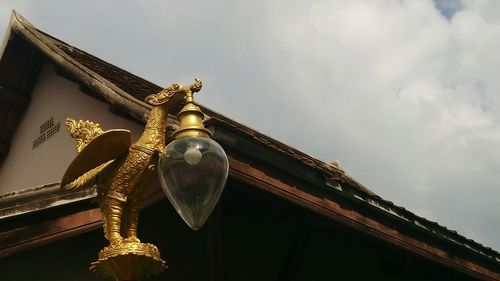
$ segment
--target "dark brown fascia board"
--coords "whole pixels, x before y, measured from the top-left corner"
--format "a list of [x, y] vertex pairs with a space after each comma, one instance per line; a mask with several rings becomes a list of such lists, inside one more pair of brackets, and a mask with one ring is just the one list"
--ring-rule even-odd
[[300, 206], [315, 213], [326, 217], [336, 223], [364, 234], [384, 243], [409, 252], [413, 254], [438, 263], [481, 280], [500, 280], [500, 265], [490, 260], [483, 260], [479, 263], [477, 257], [472, 260], [439, 247], [413, 232], [403, 231], [392, 225], [387, 225], [373, 216], [368, 217], [365, 212], [361, 212], [358, 207], [353, 208], [353, 204], [345, 203], [330, 195], [328, 191], [318, 189], [302, 182], [290, 180], [290, 176], [285, 180], [274, 177], [272, 172], [266, 168], [262, 169], [250, 161], [243, 159], [230, 151], [228, 156], [230, 163], [230, 173], [231, 177], [242, 182]]
[[289, 173], [292, 176], [300, 178], [319, 187], [325, 186], [341, 191], [346, 195], [376, 209], [381, 210], [388, 215], [409, 222], [421, 228], [441, 236], [449, 236], [450, 240], [458, 241], [462, 244], [467, 244], [467, 248], [477, 247], [489, 255], [496, 258], [500, 263], [500, 257], [499, 253], [438, 224], [418, 216], [402, 207], [398, 206], [391, 202], [383, 199], [356, 181], [346, 173], [334, 167], [312, 157], [269, 138], [249, 128], [230, 120], [225, 119], [218, 115], [211, 113], [212, 118], [206, 122], [214, 133], [214, 137], [229, 148], [250, 156]]
[[[301, 197], [294, 197], [291, 201], [303, 207], [318, 212], [317, 208], [311, 207], [311, 203], [320, 204], [324, 208], [329, 209], [333, 202], [340, 206], [347, 200], [356, 208], [341, 211], [342, 215], [355, 213], [358, 226], [371, 220], [375, 222], [377, 226], [384, 226], [387, 230], [383, 240], [393, 239], [397, 241], [401, 237], [406, 237], [412, 241], [419, 241], [414, 247], [422, 246], [420, 250], [430, 248], [435, 248], [437, 253], [447, 253], [438, 258], [461, 256], [464, 261], [471, 259], [494, 268], [496, 272], [500, 272], [500, 265], [499, 254], [495, 251], [457, 234], [452, 232], [436, 223], [431, 222], [389, 202], [382, 200], [378, 197], [365, 193], [345, 182], [340, 185], [332, 185], [330, 181], [330, 173], [322, 172], [312, 168], [300, 161], [291, 158], [288, 154], [280, 153], [264, 145], [253, 142], [241, 132], [233, 128], [230, 132], [225, 124], [212, 119], [209, 123], [215, 139], [227, 150], [232, 161], [230, 167], [237, 165], [245, 167], [234, 173], [241, 175], [241, 170], [245, 170], [246, 176], [240, 178], [255, 184], [255, 179], [251, 179], [247, 176], [262, 173], [267, 176], [259, 179], [263, 181], [278, 182], [285, 185], [291, 177], [302, 183], [297, 184], [289, 188], [294, 191], [300, 191]], [[373, 230], [368, 223], [365, 227], [357, 228], [373, 236]], [[309, 198], [314, 197], [316, 193], [321, 194], [316, 197], [324, 199], [317, 202], [310, 202]], [[286, 199], [291, 198], [273, 190], [265, 189], [270, 192]], [[280, 178], [270, 171], [277, 170], [287, 175]], [[244, 160], [238, 162], [234, 155], [243, 155]], [[413, 252], [422, 255], [418, 250]], [[250, 172], [250, 168], [255, 169]], [[268, 187], [271, 185], [262, 185]]]

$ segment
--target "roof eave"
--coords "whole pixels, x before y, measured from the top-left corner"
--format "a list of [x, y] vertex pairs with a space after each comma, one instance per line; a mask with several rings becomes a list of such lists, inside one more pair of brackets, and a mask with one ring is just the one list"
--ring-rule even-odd
[[12, 32], [16, 34], [34, 46], [45, 56], [52, 62], [77, 80], [83, 85], [96, 92], [102, 95], [104, 99], [114, 106], [130, 113], [130, 115], [140, 121], [145, 121], [149, 113], [151, 106], [134, 98], [118, 87], [104, 78], [81, 64], [64, 52], [53, 43], [51, 39], [40, 32], [24, 18], [14, 10], [10, 21], [8, 37], [4, 40], [3, 44], [6, 45], [9, 38]]

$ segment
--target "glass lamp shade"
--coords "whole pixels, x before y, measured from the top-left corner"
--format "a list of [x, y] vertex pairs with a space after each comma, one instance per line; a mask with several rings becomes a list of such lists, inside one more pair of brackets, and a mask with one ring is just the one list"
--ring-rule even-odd
[[188, 137], [173, 141], [165, 147], [164, 151], [160, 156], [158, 170], [162, 187], [167, 197], [180, 216], [193, 230], [197, 230], [201, 228], [213, 210], [223, 191], [227, 179], [229, 166], [226, 154], [220, 145], [212, 139], [204, 137]]

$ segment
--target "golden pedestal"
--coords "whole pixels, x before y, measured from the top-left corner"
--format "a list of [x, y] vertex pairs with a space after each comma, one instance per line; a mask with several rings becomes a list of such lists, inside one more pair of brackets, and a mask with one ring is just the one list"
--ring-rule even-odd
[[110, 278], [116, 281], [132, 281], [141, 280], [152, 275], [157, 275], [167, 268], [165, 261], [161, 259], [159, 250], [152, 244], [133, 242], [126, 242], [118, 244], [107, 246], [99, 252], [99, 260], [95, 262], [91, 263], [90, 270], [97, 275]]

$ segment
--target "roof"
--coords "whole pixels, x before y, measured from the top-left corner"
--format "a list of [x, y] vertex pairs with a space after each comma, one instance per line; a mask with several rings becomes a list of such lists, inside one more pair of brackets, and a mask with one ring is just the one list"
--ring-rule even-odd
[[[421, 217], [391, 202], [381, 198], [343, 171], [269, 137], [207, 108], [201, 107], [208, 117], [207, 124], [214, 132], [214, 138], [227, 150], [230, 163], [230, 176], [279, 197], [385, 242], [486, 280], [500, 280], [500, 254], [445, 227]], [[32, 54], [26, 62], [32, 74], [30, 82], [21, 85], [28, 85], [24, 90], [14, 86], [6, 86], [0, 77], [0, 117], [10, 114], [16, 118], [0, 123], [0, 156], [2, 145], [8, 146], [18, 120], [29, 102], [29, 93], [33, 86], [41, 60], [47, 60], [53, 63], [70, 78], [120, 111], [139, 122], [145, 121], [150, 108], [143, 100], [145, 96], [160, 91], [161, 87], [106, 62], [37, 29], [18, 14], [13, 12], [8, 37], [0, 64], [0, 75], [6, 66], [12, 67], [13, 63], [7, 61], [11, 44], [20, 44], [24, 49], [15, 49]], [[10, 218], [23, 214], [49, 208], [61, 200], [68, 204], [96, 196], [91, 193], [73, 194], [63, 193], [51, 186], [0, 196], [0, 219]], [[99, 225], [99, 219], [93, 218], [78, 227], [72, 226], [76, 233]], [[0, 247], [0, 255], [10, 253], [21, 245], [22, 241]], [[36, 204], [26, 209], [29, 200], [52, 202], [45, 204]], [[5, 102], [18, 104], [15, 108], [4, 106]], [[93, 210], [90, 216], [99, 216]], [[72, 229], [65, 229], [67, 235]], [[69, 196], [71, 200], [64, 201]]]

